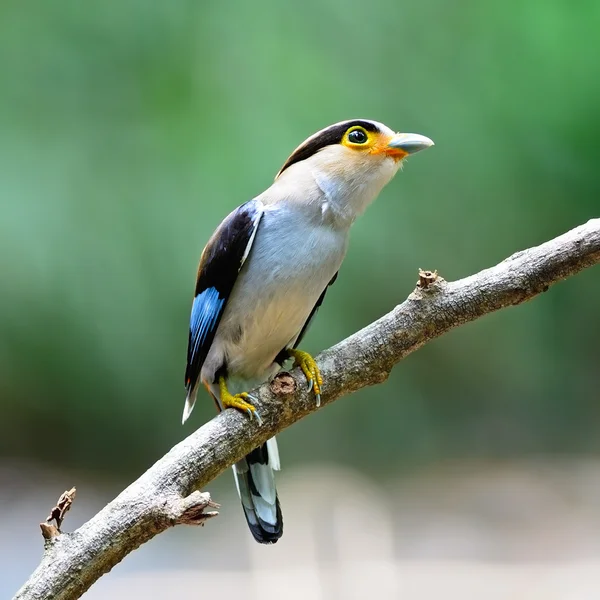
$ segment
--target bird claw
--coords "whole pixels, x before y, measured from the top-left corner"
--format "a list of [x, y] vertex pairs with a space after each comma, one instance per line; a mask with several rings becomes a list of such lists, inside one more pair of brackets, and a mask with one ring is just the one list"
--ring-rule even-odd
[[294, 358], [296, 366], [299, 366], [307, 379], [309, 392], [314, 391], [316, 399], [316, 404], [319, 408], [321, 404], [321, 388], [323, 381], [318, 367], [313, 357], [306, 352], [292, 348], [289, 352], [290, 356]]
[[255, 418], [258, 426], [262, 426], [263, 422], [263, 421], [259, 412], [255, 407], [254, 410], [248, 409], [246, 409], [250, 419], [251, 421], [254, 417]]
[[224, 379], [220, 379], [221, 403], [224, 408], [234, 408], [244, 412], [247, 414], [250, 420], [256, 419], [258, 426], [262, 425], [263, 421], [258, 411], [253, 404], [249, 403], [246, 399], [250, 399], [255, 402], [259, 400], [256, 397], [246, 392], [243, 392], [233, 395], [227, 390], [226, 384]]

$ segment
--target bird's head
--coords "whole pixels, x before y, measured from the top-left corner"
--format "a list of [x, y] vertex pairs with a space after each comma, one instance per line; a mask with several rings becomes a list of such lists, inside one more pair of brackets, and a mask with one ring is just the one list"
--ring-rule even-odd
[[312, 135], [295, 149], [276, 176], [276, 181], [281, 178], [303, 180], [307, 177], [314, 179], [328, 200], [342, 208], [346, 207], [359, 215], [393, 177], [406, 157], [433, 145], [433, 141], [423, 135], [407, 133], [397, 133], [381, 123], [364, 119], [355, 119], [334, 124]]

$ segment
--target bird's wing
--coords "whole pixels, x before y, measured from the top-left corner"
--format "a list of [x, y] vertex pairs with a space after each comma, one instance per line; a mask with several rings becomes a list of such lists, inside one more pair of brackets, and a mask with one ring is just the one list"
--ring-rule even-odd
[[318, 299], [309, 316], [292, 346], [294, 349], [299, 345], [311, 324], [319, 308], [323, 302], [328, 289], [336, 280], [338, 275], [337, 271]]
[[229, 214], [217, 229], [207, 244], [202, 254], [198, 270], [194, 301], [192, 306], [190, 322], [187, 365], [185, 376], [185, 385], [189, 396], [197, 384], [201, 369], [214, 338], [218, 326], [239, 273], [251, 249], [263, 212], [263, 204], [257, 200], [252, 200], [239, 207]]

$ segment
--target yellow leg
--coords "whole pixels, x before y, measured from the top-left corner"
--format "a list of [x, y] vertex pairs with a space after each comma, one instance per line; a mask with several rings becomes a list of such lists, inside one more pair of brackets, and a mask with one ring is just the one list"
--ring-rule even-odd
[[251, 420], [255, 416], [259, 426], [263, 423], [259, 413], [253, 405], [246, 401], [247, 397], [253, 400], [257, 399], [246, 392], [243, 392], [233, 395], [228, 390], [225, 378], [221, 376], [219, 380], [220, 397], [223, 408], [234, 408], [246, 412]]
[[321, 390], [323, 382], [319, 369], [313, 357], [306, 352], [296, 349], [289, 349], [289, 355], [295, 359], [295, 366], [299, 366], [303, 372], [309, 384], [309, 391], [314, 388], [317, 406], [320, 406], [321, 398]]

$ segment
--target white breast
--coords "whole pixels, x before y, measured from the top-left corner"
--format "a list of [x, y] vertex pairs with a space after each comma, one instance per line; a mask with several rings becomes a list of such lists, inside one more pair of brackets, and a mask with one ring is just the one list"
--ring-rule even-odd
[[333, 229], [325, 224], [312, 222], [297, 211], [306, 209], [295, 205], [281, 205], [267, 207], [248, 258], [240, 272], [203, 369], [205, 376], [219, 367], [225, 359], [230, 376], [246, 379], [258, 379], [269, 373], [276, 355], [296, 339], [323, 291], [339, 269], [347, 248], [347, 232]]

